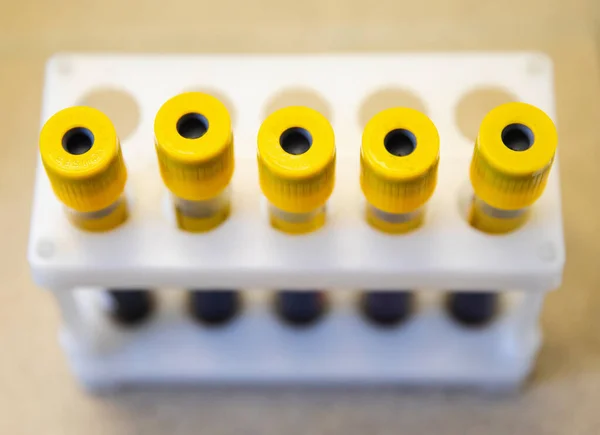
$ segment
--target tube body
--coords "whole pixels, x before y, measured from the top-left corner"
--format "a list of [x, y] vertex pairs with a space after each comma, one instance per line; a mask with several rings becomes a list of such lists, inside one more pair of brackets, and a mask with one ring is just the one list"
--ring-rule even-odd
[[292, 106], [278, 110], [265, 119], [258, 133], [258, 165], [261, 190], [269, 202], [269, 217], [271, 225], [278, 230], [291, 234], [303, 234], [318, 230], [326, 223], [326, 203], [333, 190], [335, 179], [335, 163], [336, 159], [334, 133], [327, 119], [317, 111], [306, 107]]
[[374, 116], [367, 124], [363, 133], [361, 151], [361, 187], [367, 201], [366, 210], [366, 219], [371, 226], [386, 233], [406, 233], [419, 227], [423, 221], [426, 203], [436, 188], [439, 157], [439, 137], [436, 127], [426, 115], [413, 109], [397, 107], [385, 110]]
[[175, 96], [162, 105], [156, 116], [154, 124], [155, 144], [162, 179], [172, 195], [177, 224], [180, 229], [191, 232], [203, 232], [212, 230], [224, 222], [230, 214], [230, 194], [228, 186], [233, 175], [234, 167], [233, 136], [230, 116], [224, 104], [211, 95], [197, 92], [189, 92]]

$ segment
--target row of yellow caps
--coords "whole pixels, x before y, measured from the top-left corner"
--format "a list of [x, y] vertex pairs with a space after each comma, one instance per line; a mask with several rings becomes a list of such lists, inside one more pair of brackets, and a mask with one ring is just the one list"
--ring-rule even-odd
[[[528, 207], [542, 194], [555, 153], [557, 140], [554, 124], [543, 111], [524, 103], [507, 103], [489, 112], [482, 123], [475, 146], [471, 169], [471, 180], [477, 197], [494, 208], [513, 210]], [[225, 106], [215, 97], [202, 93], [190, 92], [173, 97], [162, 106], [156, 115], [154, 127], [156, 149], [162, 177], [169, 190], [178, 198], [188, 201], [206, 201], [219, 195], [228, 185], [234, 170], [233, 133], [229, 114]], [[56, 113], [43, 127], [40, 138], [42, 160], [56, 195], [69, 208], [84, 213], [97, 212], [113, 205], [122, 195], [127, 177], [117, 134], [110, 120], [99, 111], [88, 107], [72, 107]], [[324, 204], [333, 190], [335, 174], [335, 143], [333, 129], [325, 117], [315, 110], [297, 106], [274, 111], [261, 125], [257, 138], [260, 184], [264, 194], [275, 207], [289, 213], [308, 213]], [[439, 157], [439, 135], [433, 122], [421, 112], [407, 108], [391, 108], [378, 113], [368, 122], [363, 133], [361, 153], [361, 186], [368, 201], [373, 207], [386, 213], [408, 213], [422, 206], [435, 190]]]

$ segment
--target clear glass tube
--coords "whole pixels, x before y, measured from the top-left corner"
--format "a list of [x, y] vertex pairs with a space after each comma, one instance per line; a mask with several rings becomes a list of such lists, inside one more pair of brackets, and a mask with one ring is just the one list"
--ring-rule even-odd
[[425, 207], [422, 207], [407, 213], [391, 213], [383, 211], [367, 203], [366, 214], [366, 218], [369, 224], [379, 230], [388, 233], [402, 233], [409, 232], [419, 227], [423, 223]]
[[69, 208], [65, 208], [69, 221], [78, 228], [88, 231], [95, 232], [101, 232], [111, 230], [123, 223], [128, 218], [128, 213], [127, 200], [124, 194], [118, 200], [107, 207], [93, 212], [80, 212]]
[[326, 206], [324, 205], [306, 213], [294, 213], [285, 211], [278, 208], [271, 204], [269, 204], [269, 210], [270, 222], [273, 227], [279, 230], [292, 234], [300, 234], [309, 233], [317, 230], [325, 224], [326, 218]]
[[504, 234], [515, 230], [522, 226], [527, 220], [529, 208], [525, 208], [516, 210], [507, 210], [495, 208], [475, 196], [472, 201], [471, 208], [469, 215], [469, 222], [471, 226], [481, 231], [491, 234]]
[[218, 195], [212, 198], [206, 200], [194, 201], [187, 200], [174, 196], [173, 199], [178, 227], [183, 230], [191, 232], [205, 232], [213, 229], [225, 221], [230, 213], [230, 190], [226, 188]]

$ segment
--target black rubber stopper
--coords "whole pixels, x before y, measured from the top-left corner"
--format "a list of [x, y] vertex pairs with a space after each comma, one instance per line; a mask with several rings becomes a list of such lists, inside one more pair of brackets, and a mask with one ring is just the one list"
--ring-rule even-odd
[[66, 132], [62, 139], [62, 143], [63, 147], [69, 154], [76, 155], [84, 154], [90, 150], [94, 143], [94, 135], [89, 129], [82, 127], [75, 127]]
[[207, 118], [200, 114], [196, 113], [188, 113], [180, 118], [176, 124], [176, 128], [179, 134], [183, 137], [187, 139], [197, 139], [203, 136], [207, 132], [209, 127]]
[[112, 300], [110, 316], [118, 323], [127, 326], [134, 326], [143, 322], [150, 317], [154, 307], [153, 298], [150, 291], [144, 290], [113, 289], [108, 291]]
[[190, 309], [194, 318], [203, 323], [216, 326], [224, 325], [234, 318], [240, 309], [241, 303], [241, 299], [238, 291], [232, 290], [196, 290], [190, 292]]
[[285, 152], [294, 155], [301, 155], [308, 151], [312, 145], [312, 136], [308, 130], [298, 127], [292, 127], [283, 132], [280, 137], [280, 145]]
[[510, 124], [504, 128], [501, 134], [501, 138], [506, 147], [514, 151], [520, 152], [528, 150], [533, 146], [534, 140], [534, 136], [532, 130], [528, 127], [522, 124]]
[[361, 309], [364, 316], [375, 325], [386, 327], [391, 327], [396, 325], [407, 319], [413, 310], [414, 298], [412, 293], [408, 291], [370, 291], [363, 294], [361, 298]]
[[473, 327], [482, 326], [490, 322], [496, 314], [498, 307], [498, 296], [496, 293], [484, 292], [453, 292], [448, 297], [448, 309], [453, 318], [460, 323], [464, 325]]
[[283, 290], [276, 294], [275, 308], [279, 316], [287, 323], [294, 326], [308, 326], [318, 321], [322, 316], [326, 310], [326, 302], [325, 295], [319, 291], [287, 291]]
[[387, 151], [394, 156], [401, 157], [410, 155], [416, 148], [417, 144], [415, 135], [407, 129], [394, 129], [387, 134], [384, 139], [384, 145]]

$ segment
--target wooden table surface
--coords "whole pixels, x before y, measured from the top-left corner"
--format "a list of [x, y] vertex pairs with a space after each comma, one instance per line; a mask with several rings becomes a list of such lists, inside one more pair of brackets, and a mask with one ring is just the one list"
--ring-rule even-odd
[[[445, 0], [409, 2], [401, 0], [370, 1], [308, 0], [287, 3], [281, 0], [159, 1], [84, 0], [0, 1], [0, 181], [0, 434], [157, 434], [172, 433], [249, 434], [361, 434], [369, 433], [436, 434], [600, 434], [600, 204], [596, 204], [600, 181], [600, 84], [600, 3], [595, 0]], [[563, 286], [547, 298], [542, 319], [545, 341], [532, 379], [519, 396], [495, 397], [462, 393], [384, 390], [254, 389], [223, 389], [146, 390], [92, 398], [81, 391], [70, 374], [57, 342], [58, 311], [50, 295], [32, 284], [25, 256], [37, 144], [44, 62], [56, 51], [123, 51], [128, 52], [255, 53], [454, 50], [510, 50], [535, 49], [549, 53], [555, 64], [567, 259]]]

